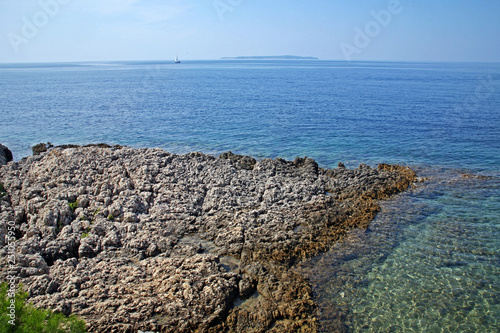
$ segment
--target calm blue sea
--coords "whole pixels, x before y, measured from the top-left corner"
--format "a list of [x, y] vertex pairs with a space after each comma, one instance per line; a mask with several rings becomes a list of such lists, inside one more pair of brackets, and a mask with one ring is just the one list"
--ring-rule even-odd
[[[57, 64], [0, 64], [0, 142], [12, 149], [16, 161], [31, 154], [31, 145], [49, 141], [54, 144], [103, 142], [138, 147], [160, 147], [174, 153], [197, 151], [216, 154], [227, 151], [264, 158], [307, 156], [316, 159], [322, 167], [335, 167], [340, 160], [352, 168], [360, 164], [395, 163], [412, 166], [429, 181], [385, 204], [382, 211], [369, 229], [352, 235], [350, 253], [337, 249], [304, 264], [313, 284], [325, 333], [335, 326], [349, 332], [499, 332], [500, 326], [500, 64], [302, 61], [187, 61], [180, 64], [161, 62], [63, 63]], [[463, 179], [465, 173], [489, 176], [485, 179]]]

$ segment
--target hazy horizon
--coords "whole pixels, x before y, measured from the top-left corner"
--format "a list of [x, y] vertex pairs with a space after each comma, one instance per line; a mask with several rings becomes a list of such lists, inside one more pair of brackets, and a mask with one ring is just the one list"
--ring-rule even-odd
[[[281, 60], [273, 59], [222, 59], [191, 59], [187, 60], [179, 59], [183, 62], [219, 61], [225, 61], [229, 62], [234, 61], [249, 61], [247, 62], [267, 61], [320, 61], [354, 63], [365, 63], [369, 62], [376, 63], [429, 63], [468, 64], [500, 64], [500, 61], [433, 61], [399, 60], [353, 60], [349, 61], [347, 60], [325, 59], [317, 58], [319, 59], [291, 59], [289, 60], [285, 59]], [[96, 63], [126, 63], [130, 62], [161, 63], [169, 63], [174, 61], [171, 59], [122, 59], [120, 60], [88, 60], [54, 61], [36, 61], [14, 62], [0, 62], [0, 65], [11, 65], [50, 64], [73, 64]]]
[[288, 2], [279, 0], [273, 2], [236, 0], [213, 0], [202, 2], [186, 0], [7, 0], [0, 3], [0, 63], [94, 62], [99, 61], [171, 61], [177, 53], [182, 60], [218, 60], [223, 57], [292, 55], [338, 61], [456, 62], [500, 62], [500, 44], [495, 41], [500, 32], [500, 1], [486, 0], [476, 3], [469, 0], [416, 1], [408, 0], [358, 0], [356, 4], [337, 1]]

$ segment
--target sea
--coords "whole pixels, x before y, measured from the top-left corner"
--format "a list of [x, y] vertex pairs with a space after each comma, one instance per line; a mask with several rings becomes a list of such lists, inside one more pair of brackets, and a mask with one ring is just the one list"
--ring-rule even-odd
[[366, 230], [355, 229], [329, 251], [300, 264], [296, 269], [309, 279], [312, 285], [322, 332], [500, 332], [500, 63], [386, 62], [354, 62], [311, 60], [221, 60], [216, 61], [185, 61], [179, 64], [167, 61], [102, 62], [22, 64], [0, 64], [0, 142], [11, 149], [15, 160], [31, 155], [31, 147], [37, 143], [68, 144], [109, 143], [141, 148], [159, 147], [176, 154], [198, 151], [216, 155], [227, 151], [264, 158], [307, 156], [316, 160], [322, 167], [335, 168], [340, 161], [352, 168], [364, 163], [375, 167], [379, 162], [411, 166], [424, 180], [403, 193], [381, 203], [381, 212]]

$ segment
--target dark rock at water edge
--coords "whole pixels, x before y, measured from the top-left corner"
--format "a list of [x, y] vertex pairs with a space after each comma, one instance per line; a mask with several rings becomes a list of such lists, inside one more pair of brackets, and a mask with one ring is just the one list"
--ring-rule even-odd
[[264, 159], [258, 160], [228, 152], [217, 157], [199, 153], [176, 155], [158, 149], [137, 149], [105, 145], [48, 147], [47, 151], [18, 161], [15, 168], [0, 167], [0, 180], [7, 195], [0, 199], [0, 279], [5, 280], [8, 274], [6, 233], [8, 223], [15, 221], [17, 263], [13, 271], [29, 292], [31, 302], [37, 306], [82, 316], [87, 322], [91, 332], [159, 331], [164, 332], [316, 332], [317, 325], [311, 287], [305, 279], [292, 269], [296, 262], [326, 250], [351, 228], [367, 226], [379, 209], [376, 201], [406, 189], [415, 180], [415, 173], [409, 168], [386, 165], [374, 168], [363, 165], [356, 169], [322, 169], [310, 158], [298, 158], [293, 161]]
[[235, 154], [230, 151], [229, 152], [221, 154], [218, 158], [230, 160], [236, 163], [236, 166], [238, 169], [253, 170], [254, 167], [256, 163], [255, 159], [248, 156], [239, 155]]
[[34, 156], [38, 155], [47, 151], [48, 149], [53, 147], [53, 146], [50, 142], [46, 144], [44, 143], [40, 143], [32, 147], [32, 151]]
[[90, 147], [106, 148], [110, 148], [117, 149], [122, 148], [122, 146], [118, 145], [111, 146], [111, 145], [104, 143], [92, 144], [88, 144], [83, 146], [74, 144], [67, 144], [55, 146], [49, 142], [45, 143], [40, 143], [32, 147], [32, 151], [34, 156], [35, 156], [48, 151], [49, 149], [56, 148], [66, 149], [69, 148]]
[[13, 160], [13, 156], [11, 151], [5, 146], [1, 144], [0, 145], [0, 166], [3, 165], [4, 165]]

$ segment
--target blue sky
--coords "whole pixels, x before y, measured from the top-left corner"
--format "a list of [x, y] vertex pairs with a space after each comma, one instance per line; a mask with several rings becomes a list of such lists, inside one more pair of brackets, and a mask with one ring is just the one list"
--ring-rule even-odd
[[181, 60], [200, 59], [218, 59], [225, 56], [258, 55], [286, 55], [315, 56], [321, 59], [342, 60], [450, 61], [500, 61], [500, 0], [302, 0], [23, 0], [0, 0], [0, 62], [37, 62], [135, 60], [171, 60], [178, 51]]

